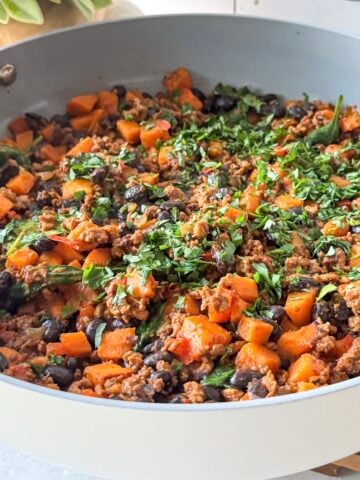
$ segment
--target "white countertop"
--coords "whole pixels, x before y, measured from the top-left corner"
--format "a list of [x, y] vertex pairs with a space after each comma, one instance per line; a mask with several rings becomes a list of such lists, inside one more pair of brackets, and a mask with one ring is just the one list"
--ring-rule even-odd
[[[292, 0], [136, 0], [128, 3], [136, 5], [145, 15], [171, 13], [226, 13], [231, 14], [236, 13], [244, 15], [259, 16], [299, 22], [319, 26], [337, 31], [360, 36], [360, 2], [345, 0], [302, 0], [298, 1]], [[55, 466], [0, 445], [0, 480], [101, 480], [97, 477], [69, 471], [61, 467]], [[300, 474], [283, 477], [283, 480], [325, 480], [329, 477], [312, 472], [305, 472]], [[350, 474], [345, 477], [352, 480], [360, 480], [360, 474]]]

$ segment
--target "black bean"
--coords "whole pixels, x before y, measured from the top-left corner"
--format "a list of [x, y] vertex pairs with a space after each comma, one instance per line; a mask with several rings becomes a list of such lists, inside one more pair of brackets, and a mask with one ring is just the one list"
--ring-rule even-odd
[[300, 121], [303, 117], [307, 115], [307, 114], [306, 110], [299, 106], [291, 106], [293, 107], [289, 107], [287, 111], [290, 117], [294, 118], [295, 120]]
[[146, 202], [148, 199], [148, 193], [142, 185], [134, 185], [134, 186], [127, 189], [124, 193], [124, 199], [129, 202], [142, 203]]
[[191, 89], [192, 93], [199, 99], [200, 99], [203, 103], [206, 97], [204, 93], [199, 89], [195, 87], [194, 87], [192, 88]]
[[128, 213], [127, 210], [122, 210], [122, 209], [118, 211], [118, 218], [120, 222], [125, 222], [127, 221], [127, 217]]
[[275, 320], [267, 318], [268, 317], [262, 317], [261, 320], [262, 320], [271, 325], [272, 325], [273, 329], [270, 336], [270, 340], [274, 341], [278, 340], [282, 333], [282, 329], [281, 327]]
[[169, 212], [165, 211], [160, 211], [157, 217], [157, 219], [159, 222], [162, 221], [171, 221], [172, 219], [171, 214]]
[[104, 167], [98, 168], [93, 171], [90, 176], [91, 181], [95, 184], [102, 184], [105, 179], [108, 173], [108, 167], [106, 166]]
[[151, 99], [153, 99], [153, 97], [150, 93], [146, 92], [143, 92], [142, 94], [144, 98]]
[[358, 226], [352, 226], [351, 229], [351, 233], [356, 234], [360, 234], [360, 225], [356, 225]]
[[163, 340], [159, 339], [156, 339], [156, 340], [146, 345], [142, 350], [145, 355], [159, 351], [164, 345], [164, 344]]
[[2, 271], [1, 273], [0, 271], [0, 294], [3, 295], [5, 294], [10, 287], [12, 283], [12, 277], [10, 273], [6, 271]]
[[107, 131], [115, 129], [117, 120], [118, 120], [119, 116], [120, 115], [115, 114], [111, 114], [107, 116], [107, 117], [100, 121], [100, 126]]
[[208, 386], [204, 386], [203, 388], [205, 396], [205, 400], [209, 402], [220, 402], [221, 400], [221, 395], [219, 391], [216, 388]]
[[273, 305], [269, 307], [270, 317], [273, 320], [277, 322], [281, 321], [284, 315], [285, 310], [283, 309], [285, 308], [279, 305]]
[[317, 287], [319, 287], [319, 284], [313, 278], [304, 276], [298, 276], [294, 282], [289, 284], [288, 290], [289, 292], [293, 292], [306, 290], [310, 288]]
[[56, 243], [54, 240], [52, 240], [46, 236], [43, 236], [34, 242], [31, 246], [31, 248], [40, 254], [45, 252], [50, 251], [55, 247]]
[[76, 357], [69, 357], [67, 360], [66, 365], [70, 370], [75, 371], [78, 369], [80, 369], [82, 366], [82, 360]]
[[223, 95], [219, 96], [215, 96], [212, 103], [211, 108], [212, 113], [217, 113], [221, 111], [228, 111], [230, 110], [234, 107], [235, 103], [235, 99], [231, 97], [226, 95]]
[[160, 205], [161, 210], [170, 210], [174, 208], [176, 208], [180, 210], [184, 210], [185, 208], [185, 203], [179, 200], [167, 200], [169, 201], [165, 201]]
[[268, 93], [268, 94], [258, 96], [259, 100], [265, 103], [269, 103], [273, 101], [277, 101], [278, 100], [278, 96], [277, 95], [272, 93]]
[[56, 123], [59, 125], [64, 128], [69, 126], [69, 119], [68, 115], [61, 115], [55, 114], [57, 115], [52, 116], [50, 120], [52, 123]]
[[253, 379], [248, 385], [248, 392], [255, 396], [259, 398], [265, 398], [269, 392], [265, 385], [263, 385], [262, 381], [259, 379]]
[[0, 355], [0, 372], [2, 372], [9, 367], [9, 363], [6, 357], [1, 352]]
[[45, 329], [44, 331], [43, 340], [46, 342], [57, 342], [63, 330], [63, 327], [61, 323], [56, 319], [49, 319], [44, 321], [42, 325]]
[[0, 173], [0, 187], [5, 186], [8, 181], [19, 173], [19, 166], [14, 164], [10, 164], [3, 168]]
[[182, 394], [175, 394], [177, 395], [173, 395], [169, 400], [169, 403], [174, 404], [184, 403], [183, 402], [183, 400], [184, 398]]
[[155, 107], [151, 107], [149, 108], [148, 108], [147, 112], [147, 116], [148, 118], [152, 118], [158, 111], [159, 110]]
[[126, 89], [123, 85], [117, 85], [113, 87], [113, 89], [118, 97], [120, 99], [124, 98], [126, 94], [127, 90]]
[[276, 118], [280, 118], [284, 116], [286, 112], [285, 108], [281, 105], [279, 103], [277, 100], [275, 100], [268, 103], [264, 104], [261, 106], [259, 111], [260, 115], [268, 115], [272, 114]]
[[329, 307], [327, 303], [323, 301], [322, 302], [318, 302], [314, 304], [311, 315], [312, 321], [314, 321], [318, 318], [320, 318], [323, 322], [327, 322], [330, 321], [331, 316], [331, 312]]
[[157, 361], [158, 362], [162, 360], [169, 363], [171, 362], [173, 358], [172, 354], [166, 351], [161, 350], [159, 351], [154, 353], [147, 356], [144, 360], [144, 364], [149, 367], [156, 368]]
[[69, 386], [74, 380], [74, 375], [72, 371], [68, 368], [63, 366], [55, 365], [48, 365], [45, 370], [44, 373], [52, 378], [54, 382], [61, 388], [65, 388]]
[[240, 369], [242, 370], [237, 370], [233, 375], [230, 380], [230, 384], [234, 387], [242, 390], [246, 390], [249, 383], [250, 382], [255, 379], [260, 379], [263, 375], [259, 372], [254, 370], [248, 369]]
[[330, 320], [330, 322], [336, 325], [340, 324], [344, 324], [348, 322], [349, 317], [353, 315], [352, 311], [351, 309], [347, 307], [346, 303], [342, 298], [339, 302], [333, 305], [333, 315]]
[[85, 333], [89, 341], [94, 348], [95, 345], [95, 339], [96, 331], [99, 325], [104, 322], [102, 319], [98, 318], [93, 320], [86, 326]]
[[291, 363], [289, 359], [283, 358], [281, 358], [281, 368], [285, 370], [287, 370], [289, 367]]
[[169, 392], [172, 388], [172, 376], [169, 372], [165, 371], [156, 371], [151, 374], [151, 378], [154, 379], [160, 379], [162, 380], [164, 384], [163, 391], [167, 391]]
[[207, 97], [203, 102], [203, 110], [202, 108], [203, 113], [210, 113], [212, 112], [212, 108], [214, 100], [214, 97]]
[[113, 330], [125, 328], [128, 328], [129, 326], [129, 324], [122, 321], [123, 320], [117, 319], [113, 319], [110, 324], [110, 328]]
[[315, 112], [317, 109], [315, 104], [310, 102], [306, 102], [305, 104], [304, 102], [304, 109], [308, 112]]
[[71, 200], [66, 200], [62, 201], [61, 206], [64, 208], [69, 208], [74, 207], [78, 209], [80, 209], [81, 205], [81, 202], [77, 200], [69, 199]]
[[38, 114], [34, 113], [26, 113], [25, 116], [29, 125], [32, 130], [37, 131], [39, 130], [48, 124], [48, 121], [42, 116]]
[[85, 131], [73, 131], [73, 134], [74, 138], [80, 140], [86, 137], [87, 136], [87, 132]]
[[302, 214], [303, 213], [303, 209], [300, 207], [292, 207], [288, 209], [288, 211], [295, 215], [297, 215], [297, 216]]

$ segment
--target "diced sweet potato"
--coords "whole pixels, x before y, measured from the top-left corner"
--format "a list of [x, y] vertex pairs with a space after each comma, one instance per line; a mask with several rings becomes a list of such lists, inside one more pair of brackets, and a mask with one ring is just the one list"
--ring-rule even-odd
[[298, 382], [297, 387], [297, 391], [300, 392], [311, 390], [317, 388], [315, 384], [311, 382]]
[[243, 311], [249, 307], [251, 305], [247, 302], [246, 302], [238, 296], [239, 295], [234, 294], [231, 309], [231, 314], [230, 318], [231, 322], [238, 324], [241, 319]]
[[145, 184], [152, 185], [156, 185], [156, 182], [157, 184], [159, 178], [159, 174], [157, 173], [145, 172], [140, 174], [139, 174], [138, 178], [140, 182], [140, 183]]
[[194, 297], [188, 293], [185, 296], [185, 298], [184, 307], [186, 315], [193, 316], [199, 315], [200, 313], [200, 307], [198, 301], [194, 299]]
[[[351, 251], [350, 260], [350, 266], [353, 268], [360, 268], [360, 244], [354, 244], [352, 247]], [[1, 209], [1, 205], [0, 203], [0, 207]], [[0, 216], [1, 218], [1, 214], [0, 212]]]
[[297, 198], [287, 195], [279, 195], [274, 201], [274, 203], [280, 208], [285, 210], [289, 210], [291, 208], [302, 207], [304, 202], [302, 199]]
[[303, 327], [296, 331], [289, 331], [282, 334], [279, 339], [277, 343], [278, 343], [279, 351], [282, 356], [286, 358], [298, 358], [301, 354], [311, 352], [319, 338], [319, 328], [316, 323], [311, 323]]
[[229, 207], [227, 211], [225, 213], [225, 217], [233, 221], [236, 221], [237, 218], [244, 216], [244, 211], [240, 209], [232, 207]]
[[340, 225], [336, 222], [330, 220], [324, 225], [323, 230], [324, 235], [331, 236], [340, 237], [344, 236], [348, 233], [349, 229], [349, 225], [346, 221], [342, 221]]
[[237, 330], [238, 335], [248, 342], [252, 342], [256, 343], [263, 344], [267, 343], [269, 339], [273, 329], [272, 325], [260, 319], [257, 319], [252, 317], [242, 316], [239, 324]]
[[260, 198], [259, 193], [255, 188], [253, 185], [249, 185], [244, 191], [241, 196], [240, 201], [240, 206], [248, 213], [255, 213], [260, 204]]
[[0, 348], [0, 353], [4, 356], [5, 356], [8, 361], [10, 364], [19, 362], [21, 358], [21, 354], [14, 349], [9, 347], [3, 346], [1, 347]]
[[78, 155], [82, 153], [91, 153], [94, 143], [93, 139], [90, 137], [85, 137], [71, 149], [66, 153], [66, 156], [73, 157]]
[[91, 113], [95, 106], [98, 100], [98, 95], [94, 94], [87, 95], [82, 95], [71, 98], [67, 105], [67, 112], [70, 116], [85, 115]]
[[93, 386], [100, 385], [104, 385], [106, 380], [115, 377], [126, 378], [132, 375], [132, 371], [131, 368], [125, 368], [113, 363], [102, 363], [94, 365], [87, 366], [84, 371], [85, 377], [91, 382]]
[[121, 119], [122, 120], [118, 120], [116, 125], [117, 129], [124, 140], [133, 145], [135, 145], [139, 143], [140, 139], [140, 127], [138, 123], [134, 121], [128, 121]]
[[228, 322], [230, 320], [232, 308], [233, 293], [228, 289], [220, 287], [216, 289], [216, 293], [210, 299], [208, 310], [208, 317], [211, 322], [222, 323]]
[[0, 219], [2, 219], [7, 213], [11, 211], [15, 204], [2, 194], [0, 192]]
[[35, 251], [27, 247], [17, 250], [9, 255], [6, 260], [6, 268], [21, 269], [29, 265], [34, 265], [39, 260], [39, 255]]
[[347, 334], [341, 339], [339, 339], [335, 341], [335, 345], [331, 351], [329, 353], [329, 357], [332, 358], [339, 358], [345, 353], [349, 350], [353, 343], [354, 339], [352, 335], [351, 334]]
[[189, 340], [183, 337], [178, 338], [174, 339], [168, 348], [170, 352], [172, 352], [180, 361], [186, 365], [188, 365], [194, 361], [191, 344]]
[[24, 195], [28, 194], [33, 187], [35, 183], [35, 176], [26, 170], [21, 168], [18, 174], [7, 182], [6, 187], [18, 195]]
[[61, 334], [60, 339], [61, 344], [64, 346], [65, 351], [68, 356], [77, 357], [84, 357], [88, 356], [91, 352], [92, 348], [84, 332], [80, 331], [80, 332], [69, 333], [65, 333]]
[[162, 146], [159, 151], [158, 158], [158, 163], [160, 167], [166, 167], [170, 165], [171, 154], [173, 149], [172, 148], [171, 146]]
[[339, 122], [340, 129], [344, 132], [350, 132], [356, 129], [360, 128], [360, 114], [355, 110], [351, 110], [348, 114], [342, 117]]
[[273, 351], [263, 345], [256, 343], [249, 342], [245, 344], [238, 353], [235, 360], [236, 367], [240, 369], [247, 368], [255, 370], [263, 370], [267, 368], [273, 372], [275, 372], [279, 369], [281, 361], [279, 355]]
[[83, 259], [83, 255], [79, 252], [70, 246], [64, 243], [59, 243], [54, 247], [53, 252], [60, 256], [64, 263], [68, 264], [73, 261], [80, 261]]
[[332, 181], [337, 187], [342, 188], [350, 185], [351, 183], [350, 181], [343, 177], [337, 175], [333, 175], [331, 176], [330, 177], [330, 181]]
[[73, 198], [75, 193], [78, 192], [84, 191], [87, 195], [92, 195], [93, 191], [93, 187], [91, 182], [90, 181], [86, 179], [78, 178], [79, 179], [70, 180], [68, 181], [63, 184], [62, 195], [63, 199], [68, 200]]
[[294, 324], [298, 326], [303, 326], [309, 324], [311, 320], [311, 315], [312, 309], [316, 299], [316, 290], [309, 290], [311, 291], [295, 292], [290, 292], [287, 297], [286, 303], [284, 308], [286, 313]]
[[39, 258], [39, 263], [44, 263], [48, 265], [61, 265], [63, 262], [63, 258], [57, 253], [53, 251], [49, 251], [41, 254]]
[[46, 142], [52, 143], [54, 138], [54, 135], [57, 129], [57, 128], [56, 124], [52, 123], [50, 123], [44, 127], [40, 129], [39, 133]]
[[168, 132], [171, 126], [170, 123], [165, 120], [157, 120], [152, 128], [149, 128], [149, 125], [146, 125], [140, 128], [140, 139], [143, 146], [147, 149], [151, 148], [156, 146], [158, 142], [163, 142], [169, 140], [170, 136]]
[[98, 97], [97, 107], [104, 110], [109, 114], [115, 114], [118, 112], [118, 108], [119, 100], [117, 96], [114, 92], [106, 91], [103, 91], [99, 92]]
[[232, 289], [236, 294], [240, 298], [245, 301], [251, 303], [255, 301], [259, 296], [256, 282], [251, 278], [238, 276], [238, 275], [227, 274], [226, 276], [222, 277], [219, 283], [219, 286]]
[[44, 161], [49, 161], [55, 164], [58, 164], [61, 160], [61, 156], [57, 149], [51, 145], [50, 144], [46, 144], [41, 147], [39, 151], [40, 158]]
[[230, 333], [218, 324], [209, 321], [208, 317], [202, 315], [192, 316], [186, 317], [180, 331], [179, 337], [188, 340], [193, 360], [198, 360], [215, 345], [226, 345], [230, 343], [231, 339]]
[[19, 133], [15, 136], [16, 140], [17, 148], [21, 150], [27, 150], [33, 143], [34, 139], [34, 135], [32, 130], [27, 130], [24, 132]]
[[166, 74], [163, 80], [164, 87], [168, 92], [172, 92], [179, 89], [184, 88], [192, 88], [192, 79], [190, 74], [188, 70], [183, 67], [180, 67], [173, 71]]
[[154, 298], [156, 293], [157, 283], [154, 278], [152, 274], [149, 274], [144, 283], [142, 277], [140, 273], [134, 271], [126, 275], [126, 284], [127, 288], [131, 290], [132, 296], [136, 298]]
[[111, 249], [109, 248], [97, 248], [91, 251], [90, 251], [86, 258], [84, 262], [83, 267], [84, 268], [90, 264], [94, 264], [102, 266], [106, 266], [109, 262], [111, 258]]
[[62, 356], [66, 355], [66, 351], [64, 346], [62, 343], [58, 342], [51, 342], [46, 344], [46, 355], [48, 356], [53, 355], [58, 356]]
[[128, 102], [133, 102], [136, 100], [142, 100], [143, 98], [143, 97], [142, 93], [138, 90], [127, 90], [126, 94], [125, 95], [125, 101]]
[[281, 322], [281, 328], [283, 332], [294, 331], [300, 330], [298, 329], [301, 328], [297, 326], [286, 316], [285, 315], [283, 319]]
[[123, 328], [108, 332], [103, 333], [100, 345], [98, 349], [98, 355], [102, 360], [107, 361], [119, 361], [123, 356], [127, 352], [131, 350], [134, 344], [135, 332], [135, 328]]
[[29, 123], [28, 122], [25, 117], [17, 117], [7, 126], [14, 137], [19, 134], [24, 132], [30, 129]]
[[203, 104], [201, 100], [195, 95], [193, 93], [190, 88], [182, 88], [178, 97], [178, 102], [180, 106], [189, 105], [195, 110], [202, 110], [203, 106]]
[[289, 383], [295, 383], [307, 381], [312, 381], [317, 380], [323, 371], [325, 369], [326, 365], [324, 361], [315, 357], [309, 353], [305, 353], [300, 356], [297, 360], [290, 365], [288, 372], [289, 373], [288, 380]]

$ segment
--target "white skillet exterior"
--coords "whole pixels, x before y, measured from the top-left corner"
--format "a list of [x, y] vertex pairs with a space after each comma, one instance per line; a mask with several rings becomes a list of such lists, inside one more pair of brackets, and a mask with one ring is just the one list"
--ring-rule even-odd
[[[0, 441], [63, 465], [105, 477], [126, 480], [182, 480], [186, 475], [198, 480], [217, 480], [231, 476], [246, 480], [264, 479], [305, 470], [352, 453], [360, 448], [360, 378], [305, 393], [242, 403], [185, 406], [141, 404], [87, 398], [48, 390], [0, 375]], [[187, 66], [192, 70], [197, 85], [209, 89], [218, 81], [283, 93], [286, 97], [299, 97], [304, 90], [312, 96], [333, 100], [342, 92], [347, 103], [360, 104], [360, 40], [295, 24], [229, 16], [187, 15], [132, 19], [66, 31], [23, 43], [0, 51], [0, 65], [13, 62], [18, 70], [18, 80], [9, 88], [0, 87], [0, 132], [10, 119], [25, 111], [36, 111], [49, 114], [63, 111], [65, 101], [72, 95], [100, 89], [118, 83], [128, 84], [152, 91], [159, 88], [159, 80], [165, 72], [179, 65]]]

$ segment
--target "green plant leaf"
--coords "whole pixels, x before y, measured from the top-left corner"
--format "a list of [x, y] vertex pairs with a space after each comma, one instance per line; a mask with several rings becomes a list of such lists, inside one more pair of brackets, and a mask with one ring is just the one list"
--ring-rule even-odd
[[343, 95], [339, 95], [335, 108], [334, 115], [331, 121], [327, 124], [317, 129], [312, 132], [306, 137], [306, 141], [308, 145], [321, 144], [328, 145], [337, 141], [339, 134], [339, 121], [343, 99]]
[[41, 10], [36, 0], [2, 0], [2, 3], [6, 10], [9, 16], [13, 19], [20, 22], [27, 23], [31, 23], [41, 25], [44, 23], [44, 18]]
[[328, 294], [333, 292], [337, 290], [337, 286], [333, 284], [330, 283], [322, 287], [316, 299], [316, 301], [320, 301], [321, 300]]
[[96, 329], [95, 338], [95, 343], [94, 341], [95, 348], [98, 348], [100, 346], [102, 338], [103, 333], [107, 325], [107, 323], [103, 323], [100, 323]]
[[0, 1], [0, 23], [3, 24], [7, 24], [10, 18], [4, 6], [2, 5], [1, 0]]
[[92, 16], [95, 12], [95, 8], [93, 2], [90, 0], [71, 0], [74, 4], [81, 12], [87, 19], [91, 19]]
[[217, 366], [213, 371], [213, 372], [208, 375], [201, 380], [201, 384], [206, 386], [217, 387], [222, 387], [226, 386], [230, 378], [234, 373], [235, 369], [229, 366]]

